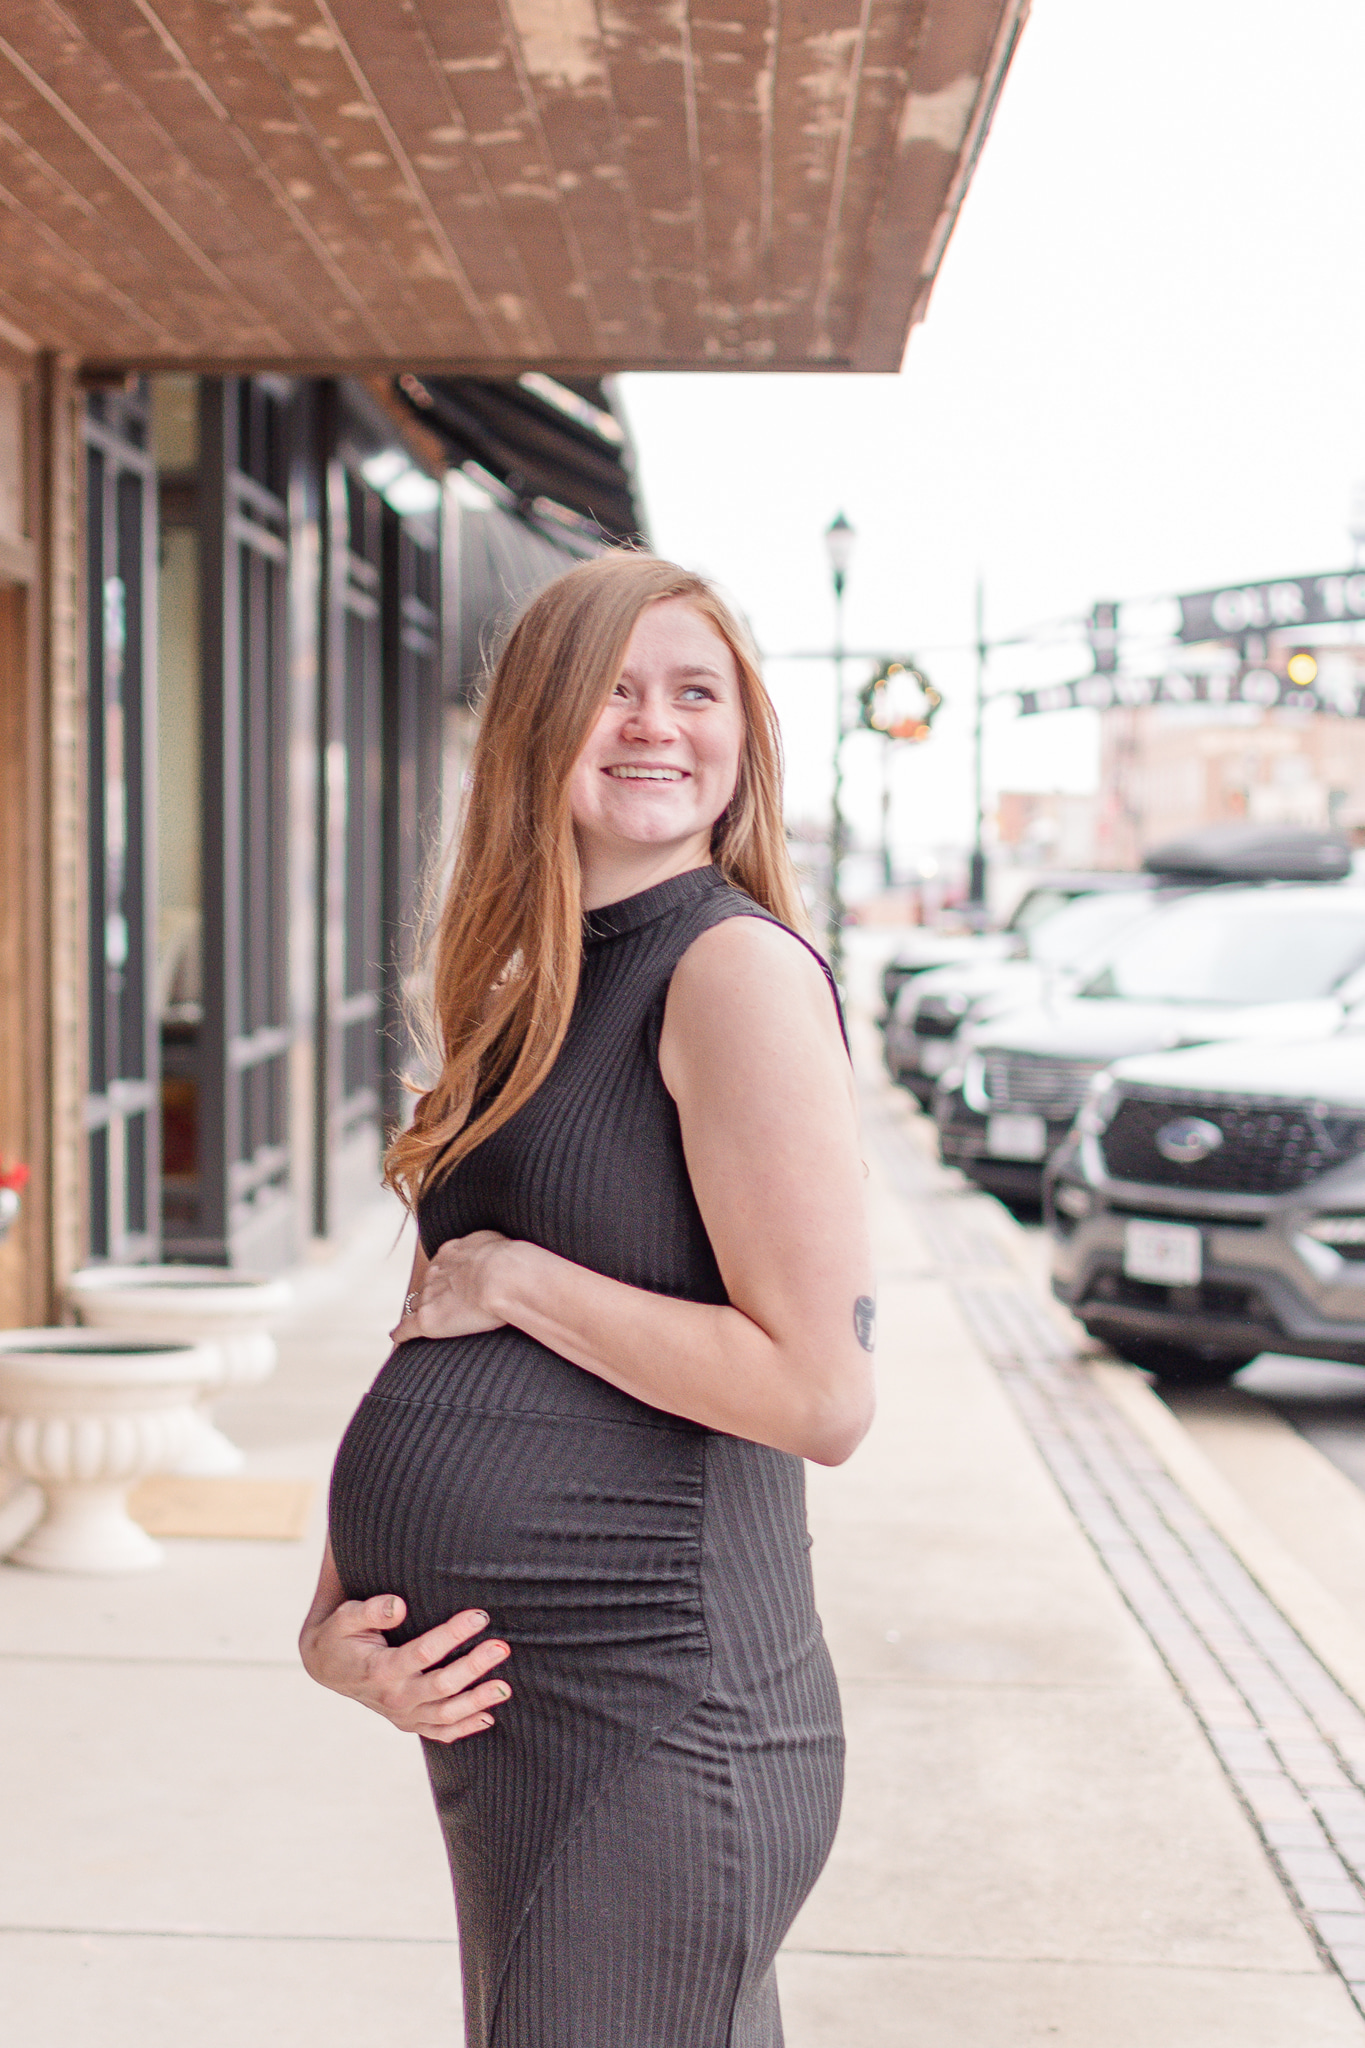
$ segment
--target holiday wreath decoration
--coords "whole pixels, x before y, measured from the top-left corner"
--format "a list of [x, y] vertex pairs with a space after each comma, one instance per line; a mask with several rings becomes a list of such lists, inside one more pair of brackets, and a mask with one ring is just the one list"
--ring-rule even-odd
[[891, 739], [919, 743], [930, 738], [933, 720], [944, 698], [914, 659], [909, 657], [885, 658], [859, 692], [860, 724]]

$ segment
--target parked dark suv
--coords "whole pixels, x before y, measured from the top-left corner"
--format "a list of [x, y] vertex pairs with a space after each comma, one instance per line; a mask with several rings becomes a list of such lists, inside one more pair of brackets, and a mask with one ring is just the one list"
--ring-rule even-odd
[[1219, 1045], [1123, 1060], [1097, 1079], [1047, 1178], [1047, 1209], [1053, 1240], [1053, 1289], [1093, 1334], [1125, 1358], [1176, 1384], [1215, 1384], [1265, 1350], [1365, 1364], [1365, 1013], [1332, 1039], [1297, 1043]]

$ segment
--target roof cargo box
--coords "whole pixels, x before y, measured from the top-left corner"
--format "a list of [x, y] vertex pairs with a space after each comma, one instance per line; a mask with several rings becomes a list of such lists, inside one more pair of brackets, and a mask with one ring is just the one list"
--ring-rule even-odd
[[1234, 823], [1209, 826], [1149, 851], [1142, 865], [1154, 875], [1191, 882], [1339, 881], [1351, 872], [1351, 847], [1344, 835], [1323, 830]]

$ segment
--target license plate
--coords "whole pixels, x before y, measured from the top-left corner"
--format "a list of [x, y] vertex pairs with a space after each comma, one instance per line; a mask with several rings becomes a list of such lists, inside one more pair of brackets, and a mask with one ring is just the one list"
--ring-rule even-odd
[[1202, 1271], [1202, 1243], [1200, 1230], [1193, 1226], [1132, 1220], [1125, 1227], [1123, 1264], [1124, 1274], [1133, 1279], [1179, 1286], [1198, 1284]]
[[928, 1076], [939, 1076], [952, 1064], [954, 1049], [953, 1042], [948, 1039], [928, 1039], [919, 1041], [919, 1062], [921, 1072]]
[[986, 1150], [993, 1157], [1022, 1161], [1040, 1161], [1045, 1158], [1047, 1150], [1047, 1126], [1043, 1116], [1032, 1114], [1000, 1114], [990, 1116], [987, 1123]]

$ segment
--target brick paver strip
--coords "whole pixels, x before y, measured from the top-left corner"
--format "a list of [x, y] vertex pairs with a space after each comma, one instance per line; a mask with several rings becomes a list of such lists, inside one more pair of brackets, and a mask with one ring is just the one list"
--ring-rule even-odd
[[959, 1305], [1086, 1534], [1179, 1685], [1262, 1836], [1274, 1865], [1325, 1955], [1344, 1977], [1358, 2006], [1365, 2013], [1365, 1717], [1257, 1585], [1236, 1556], [1165, 1471], [1147, 1444], [1103, 1396], [1043, 1307], [1012, 1282], [954, 1286]]
[[1183, 1693], [1259, 1832], [1277, 1872], [1325, 1956], [1342, 1974], [1358, 2007], [1365, 2013], [1365, 1714], [1335, 1681], [1128, 1422], [1105, 1398], [1042, 1303], [1006, 1277], [968, 1281], [963, 1269], [1001, 1271], [1008, 1262], [989, 1230], [953, 1212], [954, 1187], [883, 1117], [870, 1125], [897, 1191], [910, 1202], [930, 1256], [946, 1271], [962, 1312], [1083, 1529]]

